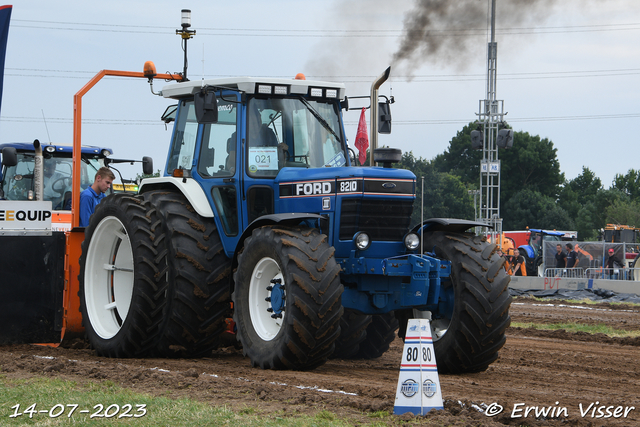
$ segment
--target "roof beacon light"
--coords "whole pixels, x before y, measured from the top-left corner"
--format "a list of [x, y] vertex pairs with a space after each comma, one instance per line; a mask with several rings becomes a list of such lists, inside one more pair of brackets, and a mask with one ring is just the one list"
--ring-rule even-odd
[[304, 74], [302, 73], [298, 73], [297, 75], [296, 73], [295, 79], [298, 80], [306, 80], [306, 78]]
[[146, 61], [144, 64], [143, 68], [143, 72], [144, 76], [150, 79], [154, 78], [157, 74], [156, 68], [154, 63], [152, 62], [154, 61]]

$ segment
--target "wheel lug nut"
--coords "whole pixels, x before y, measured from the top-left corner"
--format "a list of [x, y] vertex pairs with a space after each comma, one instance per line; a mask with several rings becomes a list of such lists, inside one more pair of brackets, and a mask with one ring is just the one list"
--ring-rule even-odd
[[267, 312], [271, 312], [269, 313], [273, 312], [273, 308], [269, 307], [268, 309], [267, 307]]
[[266, 297], [265, 300], [267, 302], [271, 302], [271, 297]]
[[267, 286], [266, 290], [268, 291], [272, 291], [273, 287], [271, 286]]

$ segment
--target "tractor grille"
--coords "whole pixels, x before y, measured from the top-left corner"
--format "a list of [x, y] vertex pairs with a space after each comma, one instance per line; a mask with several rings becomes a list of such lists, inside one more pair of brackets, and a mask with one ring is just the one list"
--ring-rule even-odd
[[342, 201], [341, 210], [339, 239], [344, 240], [351, 240], [356, 232], [361, 231], [365, 232], [375, 241], [401, 241], [409, 228], [413, 206], [413, 201], [402, 200], [348, 199]]

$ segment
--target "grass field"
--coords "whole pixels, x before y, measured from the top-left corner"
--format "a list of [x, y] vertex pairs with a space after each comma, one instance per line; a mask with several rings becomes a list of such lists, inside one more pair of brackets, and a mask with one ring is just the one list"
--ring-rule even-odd
[[[313, 416], [270, 415], [261, 417], [258, 408], [247, 407], [235, 412], [223, 407], [214, 407], [206, 403], [183, 399], [176, 400], [166, 397], [156, 397], [134, 393], [109, 381], [99, 383], [89, 382], [82, 384], [50, 378], [36, 377], [24, 380], [12, 380], [0, 375], [0, 426], [20, 426], [24, 425], [51, 426], [68, 425], [97, 426], [119, 424], [142, 426], [227, 426], [307, 426], [311, 427], [338, 426], [348, 426], [353, 424], [339, 419], [336, 415], [328, 411], [321, 411]], [[370, 414], [371, 427], [389, 425], [384, 420], [390, 416], [387, 412]]]

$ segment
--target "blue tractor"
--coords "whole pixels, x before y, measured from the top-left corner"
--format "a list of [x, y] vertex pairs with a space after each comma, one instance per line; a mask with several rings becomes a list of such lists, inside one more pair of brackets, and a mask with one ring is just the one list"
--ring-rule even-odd
[[561, 242], [566, 233], [552, 230], [530, 229], [530, 236], [527, 245], [522, 245], [517, 248], [520, 254], [524, 259], [527, 272], [527, 276], [536, 277], [544, 277], [545, 264], [544, 261], [543, 245], [545, 241], [550, 241]]
[[356, 166], [353, 152], [347, 145], [342, 114], [348, 107], [344, 84], [309, 80], [242, 77], [180, 82], [167, 85], [159, 94], [174, 102], [161, 117], [173, 127], [164, 176], [142, 180], [139, 194], [111, 194], [99, 204], [86, 230], [80, 266], [80, 305], [87, 337], [99, 355], [111, 357], [195, 357], [209, 354], [219, 343], [230, 317], [235, 323], [236, 335], [253, 366], [269, 369], [313, 369], [331, 358], [380, 357], [397, 333], [404, 338], [408, 318], [429, 317], [440, 372], [474, 372], [484, 370], [497, 358], [510, 322], [508, 279], [496, 246], [467, 230], [483, 224], [463, 220], [435, 218], [414, 226], [410, 222], [416, 191], [416, 176], [410, 171], [390, 167], [401, 158], [399, 150], [373, 149], [373, 159], [383, 166]]

